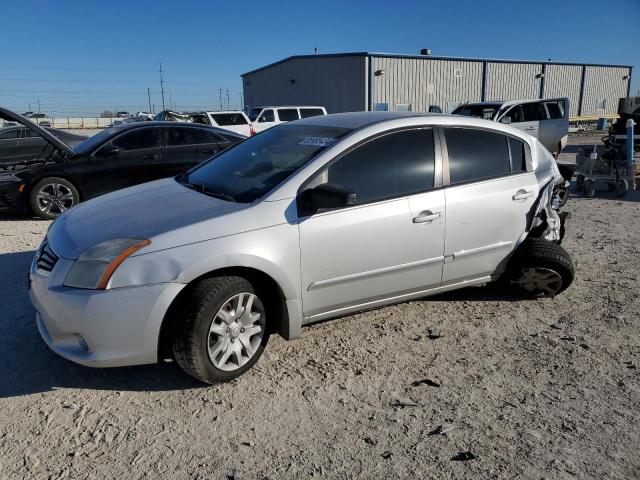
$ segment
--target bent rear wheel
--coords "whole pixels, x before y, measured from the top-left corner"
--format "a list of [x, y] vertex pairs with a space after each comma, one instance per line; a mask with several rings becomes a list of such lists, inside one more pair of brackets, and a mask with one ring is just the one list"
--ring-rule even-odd
[[543, 239], [533, 238], [525, 241], [520, 247], [512, 259], [503, 279], [504, 283], [519, 294], [528, 297], [553, 297], [568, 288], [574, 278], [574, 269], [569, 254], [558, 244]]
[[49, 220], [56, 218], [74, 206], [79, 202], [79, 194], [75, 186], [66, 179], [57, 177], [50, 177], [42, 180], [35, 185], [30, 194], [30, 205], [34, 213], [41, 218]]

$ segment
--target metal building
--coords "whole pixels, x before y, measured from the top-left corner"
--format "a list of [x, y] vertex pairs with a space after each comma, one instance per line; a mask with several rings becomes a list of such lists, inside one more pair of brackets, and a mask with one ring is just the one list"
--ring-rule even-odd
[[322, 105], [331, 113], [370, 110], [398, 110], [427, 111], [431, 105], [437, 105], [448, 113], [461, 103], [482, 101], [561, 97], [569, 97], [571, 117], [606, 116], [616, 115], [619, 98], [628, 96], [631, 82], [632, 66], [462, 58], [358, 52], [353, 53], [293, 56], [242, 75], [245, 106], [276, 105]]

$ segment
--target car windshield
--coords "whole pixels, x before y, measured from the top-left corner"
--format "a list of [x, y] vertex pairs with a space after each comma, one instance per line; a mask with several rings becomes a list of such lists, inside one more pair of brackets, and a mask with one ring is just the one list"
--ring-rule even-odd
[[254, 122], [258, 117], [260, 113], [263, 109], [261, 108], [253, 108], [249, 110], [248, 116], [251, 122]]
[[249, 203], [265, 195], [313, 157], [349, 132], [349, 129], [303, 125], [282, 125], [265, 131], [260, 134], [250, 138], [227, 150], [186, 174], [178, 177], [178, 181], [186, 186], [210, 195], [236, 202]]
[[495, 116], [500, 107], [500, 104], [468, 104], [466, 105], [462, 105], [455, 109], [452, 113], [453, 114], [474, 117], [490, 120], [492, 120]]

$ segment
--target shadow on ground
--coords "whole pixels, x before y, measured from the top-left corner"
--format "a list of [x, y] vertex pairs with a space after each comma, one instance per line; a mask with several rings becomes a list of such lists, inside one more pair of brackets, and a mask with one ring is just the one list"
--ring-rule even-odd
[[27, 283], [27, 272], [35, 251], [0, 254], [0, 303], [2, 310], [0, 317], [0, 371], [3, 372], [0, 382], [0, 398], [12, 397], [44, 392], [61, 388], [80, 388], [101, 390], [130, 391], [162, 391], [198, 388], [204, 386], [184, 374], [175, 363], [123, 368], [95, 369], [74, 364], [52, 353], [41, 339], [35, 323], [35, 311], [28, 298]]

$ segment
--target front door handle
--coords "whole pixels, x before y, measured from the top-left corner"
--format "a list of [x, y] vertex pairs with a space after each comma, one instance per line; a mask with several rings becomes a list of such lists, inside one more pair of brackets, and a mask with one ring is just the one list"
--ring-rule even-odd
[[515, 201], [524, 200], [533, 196], [534, 192], [530, 191], [520, 190], [514, 194], [512, 198]]
[[531, 131], [535, 130], [535, 127], [525, 127], [525, 129], [523, 130]]
[[441, 217], [441, 213], [439, 212], [432, 212], [427, 210], [422, 212], [417, 216], [413, 218], [413, 223], [421, 223], [430, 222], [437, 219]]
[[156, 155], [154, 154], [146, 154], [142, 157], [146, 160], [152, 160], [156, 159]]

